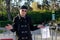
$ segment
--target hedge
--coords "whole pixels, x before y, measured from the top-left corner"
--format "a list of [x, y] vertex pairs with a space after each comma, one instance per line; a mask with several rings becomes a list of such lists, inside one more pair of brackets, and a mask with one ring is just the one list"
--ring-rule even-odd
[[[51, 12], [47, 12], [43, 13], [32, 11], [30, 11], [26, 14], [30, 16], [31, 16], [32, 20], [32, 23], [35, 24], [39, 24], [43, 22], [48, 22], [52, 20], [52, 13]], [[2, 16], [4, 17], [0, 17], [4, 19], [3, 22], [1, 19], [0, 22], [0, 27], [3, 27], [9, 23], [13, 24], [12, 23], [12, 21], [7, 21], [7, 17], [6, 16]], [[53, 13], [56, 14], [56, 20], [59, 21], [60, 21], [60, 13], [58, 12]], [[14, 13], [12, 14], [11, 12], [12, 18], [15, 18], [13, 17], [17, 15], [14, 14], [18, 14], [16, 13]]]
[[4, 27], [8, 24], [12, 24], [14, 22], [10, 21], [0, 21], [0, 27]]
[[51, 13], [47, 13], [46, 11], [46, 13], [34, 12], [29, 12], [28, 15], [31, 16], [33, 24], [38, 24], [42, 22], [47, 22], [51, 20], [52, 18], [51, 14], [52, 15]]

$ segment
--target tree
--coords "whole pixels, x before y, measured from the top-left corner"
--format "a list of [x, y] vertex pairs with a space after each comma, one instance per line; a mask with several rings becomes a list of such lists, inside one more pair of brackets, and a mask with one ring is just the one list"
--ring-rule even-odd
[[56, 10], [56, 4], [57, 0], [51, 0], [52, 6], [51, 4], [51, 9], [54, 10]]
[[47, 0], [43, 0], [43, 5], [49, 5]]
[[10, 9], [10, 0], [6, 0], [6, 4], [8, 16], [8, 18], [11, 22], [11, 18]]
[[[0, 0], [0, 22], [1, 20], [5, 20], [5, 18], [7, 18], [6, 13], [6, 7], [5, 3], [6, 5], [5, 0]], [[4, 16], [5, 16], [5, 17], [4, 18]], [[7, 20], [7, 19], [6, 19], [6, 20]]]
[[0, 4], [3, 4], [1, 3], [5, 0], [0, 0]]

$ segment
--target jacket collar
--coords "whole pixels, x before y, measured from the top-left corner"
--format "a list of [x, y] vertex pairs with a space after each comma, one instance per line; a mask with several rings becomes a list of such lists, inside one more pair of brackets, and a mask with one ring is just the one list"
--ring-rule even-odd
[[28, 16], [26, 15], [25, 17], [21, 17], [21, 16], [22, 15], [18, 14], [19, 19], [24, 18], [24, 19]]

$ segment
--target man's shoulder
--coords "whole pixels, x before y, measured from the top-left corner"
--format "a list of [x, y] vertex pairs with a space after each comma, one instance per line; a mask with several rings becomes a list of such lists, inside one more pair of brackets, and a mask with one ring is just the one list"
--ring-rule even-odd
[[[20, 16], [18, 15], [13, 18], [15, 19], [20, 19]], [[31, 19], [31, 17], [27, 15], [26, 16], [27, 19]]]
[[18, 15], [13, 18], [14, 19], [19, 19], [19, 16]]
[[19, 19], [18, 15], [17, 17], [16, 15], [13, 19], [13, 22], [17, 22]]

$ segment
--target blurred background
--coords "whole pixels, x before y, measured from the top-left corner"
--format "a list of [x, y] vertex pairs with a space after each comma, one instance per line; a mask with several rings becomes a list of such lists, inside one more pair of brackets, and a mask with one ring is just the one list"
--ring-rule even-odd
[[[23, 5], [25, 5], [28, 6], [28, 12], [27, 12], [27, 15], [31, 16], [33, 25], [41, 24], [41, 23], [46, 23], [46, 24], [49, 24], [49, 27], [53, 27], [50, 29], [50, 28], [48, 28], [49, 29], [49, 31], [51, 33], [51, 38], [52, 40], [54, 39], [54, 40], [57, 40], [57, 36], [59, 40], [60, 40], [60, 0], [0, 0], [0, 33], [4, 33], [4, 35], [2, 36], [1, 34], [0, 39], [1, 37], [5, 37], [6, 35], [8, 35], [7, 37], [9, 37], [9, 34], [7, 34], [7, 33], [11, 33], [8, 31], [8, 32], [6, 32], [7, 30], [5, 29], [5, 27], [7, 24], [12, 24], [13, 23], [13, 19], [19, 13], [19, 10], [17, 9]], [[41, 39], [41, 32], [40, 32], [41, 30], [40, 29], [39, 30], [37, 30], [31, 33], [33, 34], [33, 37], [32, 38], [36, 40], [40, 40]], [[11, 36], [10, 37], [13, 37], [13, 35]], [[14, 36], [15, 39], [16, 35]], [[46, 40], [49, 40], [49, 39], [46, 39]], [[53, 29], [52, 31], [51, 29]], [[59, 27], [57, 28], [57, 27]], [[36, 35], [36, 34], [38, 34]], [[54, 36], [54, 35], [56, 35]], [[59, 31], [58, 31], [59, 30]], [[6, 32], [6, 33], [5, 32]], [[4, 35], [5, 35], [5, 36]], [[54, 38], [55, 38], [55, 39]]]
[[27, 14], [30, 16], [31, 16], [33, 24], [40, 24], [42, 22], [46, 22], [47, 23], [53, 21], [57, 23], [58, 24], [60, 24], [60, 0], [0, 0], [0, 27], [3, 27], [9, 23], [12, 24], [13, 22], [12, 21], [13, 19], [19, 12], [18, 8], [22, 6], [23, 5], [24, 5], [28, 6], [28, 10]]

